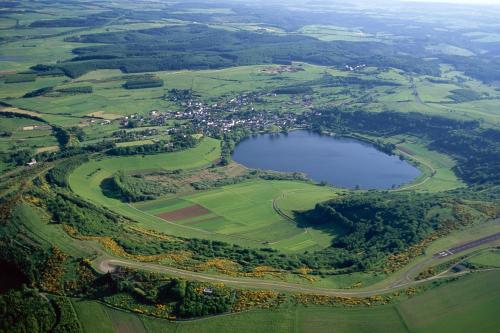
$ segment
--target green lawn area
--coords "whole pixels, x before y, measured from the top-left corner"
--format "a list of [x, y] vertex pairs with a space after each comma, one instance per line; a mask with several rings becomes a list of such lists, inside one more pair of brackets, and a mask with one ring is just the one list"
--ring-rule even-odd
[[440, 332], [445, 333], [450, 332], [497, 332], [499, 325], [500, 297], [499, 270], [490, 272], [473, 274], [448, 285], [434, 289], [402, 303], [398, 307], [411, 332]]
[[36, 120], [24, 118], [16, 117], [11, 117], [1, 116], [0, 114], [0, 131], [8, 131], [13, 132], [18, 131], [22, 132], [24, 127], [38, 125], [43, 125], [45, 124], [41, 122]]
[[73, 299], [72, 302], [73, 306], [82, 325], [85, 333], [93, 333], [97, 332], [102, 333], [111, 333], [116, 332], [112, 324], [110, 317], [107, 312], [104, 306], [97, 302], [93, 301], [77, 300]]
[[[421, 143], [416, 143], [408, 141], [399, 145], [403, 150], [405, 152], [409, 154], [422, 164], [423, 164], [424, 173], [422, 177], [433, 176], [419, 185], [412, 187], [414, 189], [432, 192], [438, 192], [458, 188], [466, 186], [455, 174], [452, 169], [455, 165], [455, 161], [446, 155], [428, 149]], [[431, 168], [436, 172], [433, 175]]]
[[282, 206], [292, 214], [291, 210], [303, 210], [313, 208], [316, 203], [335, 197], [338, 191], [328, 187], [322, 187], [303, 182], [289, 181], [272, 181], [256, 180], [223, 187], [186, 196], [179, 199], [161, 200], [137, 204], [136, 207], [152, 215], [174, 211], [194, 205], [200, 205], [209, 210], [212, 214], [206, 214], [198, 217], [182, 219], [176, 223], [219, 234], [234, 236], [236, 242], [239, 238], [248, 239], [267, 246], [288, 251], [300, 251], [324, 248], [330, 244], [332, 235], [315, 230], [301, 228], [295, 223], [279, 215], [273, 207], [273, 203]]
[[414, 80], [418, 92], [420, 96], [424, 103], [433, 102], [447, 102], [452, 101], [446, 97], [451, 94], [451, 90], [458, 89], [459, 86], [452, 84], [439, 83], [435, 83], [428, 81], [420, 77]]
[[151, 155], [143, 155], [112, 157], [107, 157], [92, 161], [81, 166], [72, 173], [69, 178], [71, 187], [74, 192], [88, 199], [97, 204], [109, 206], [113, 207], [121, 205], [120, 201], [103, 196], [100, 186], [102, 180], [110, 176], [115, 172], [119, 170], [128, 171], [132, 171], [159, 169], [173, 170], [178, 169], [190, 169], [210, 164], [220, 156], [220, 146], [219, 141], [211, 138], [204, 138], [195, 148], [177, 152]]
[[[118, 170], [133, 171], [155, 169], [165, 169], [169, 170], [182, 169], [191, 169], [208, 165], [220, 156], [220, 145], [218, 140], [205, 137], [197, 147], [179, 152], [142, 156], [108, 157], [86, 163], [75, 170], [69, 177], [70, 187], [75, 193], [97, 205], [104, 206], [118, 213], [131, 218], [147, 228], [182, 237], [193, 237], [214, 239], [231, 242], [231, 238], [226, 235], [210, 233], [202, 230], [167, 222], [155, 216], [115, 199], [107, 197], [103, 194], [99, 184]], [[243, 245], [254, 246], [262, 246], [254, 241], [244, 240], [239, 240]]]
[[[12, 133], [12, 135], [8, 137], [0, 137], [0, 150], [5, 151], [11, 149], [16, 150], [28, 148], [31, 149], [35, 148], [50, 147], [56, 146], [57, 148], [58, 143], [51, 130], [23, 130], [23, 126], [41, 125], [41, 123], [32, 120], [21, 118], [10, 118], [13, 123], [13, 127], [10, 128], [9, 121], [4, 121], [4, 119], [10, 120], [7, 118], [0, 118], [0, 122], [3, 122], [0, 126], [0, 131], [8, 131]], [[18, 124], [14, 123], [18, 121]]]
[[[406, 332], [396, 312], [390, 307], [371, 309], [334, 309], [326, 307], [310, 306], [276, 310], [257, 310], [224, 317], [209, 318], [186, 323], [169, 323], [149, 318], [143, 318], [144, 325], [149, 333], [175, 332], [234, 332], [235, 327], [240, 332], [326, 332], [389, 332], [393, 333]], [[332, 327], [336, 328], [332, 331]]]
[[469, 259], [468, 262], [472, 263], [473, 264], [477, 264], [487, 266], [497, 267], [500, 268], [500, 250], [490, 250], [492, 251], [487, 251], [480, 254]]
[[[132, 205], [104, 196], [100, 187], [101, 181], [119, 170], [171, 169], [191, 169], [209, 164], [219, 156], [219, 141], [206, 137], [197, 147], [185, 151], [155, 155], [104, 158], [100, 160], [94, 160], [79, 167], [70, 176], [70, 184], [73, 191], [79, 195], [99, 205], [104, 205], [139, 222], [148, 228], [184, 237], [198, 237], [222, 240], [255, 247], [267, 246], [292, 252], [323, 248], [329, 245], [332, 238], [330, 234], [309, 228], [306, 230], [279, 215], [273, 208], [273, 199], [278, 199], [280, 207], [289, 213], [292, 209], [303, 210], [313, 208], [314, 204], [334, 197], [337, 191], [327, 187], [320, 187], [305, 182], [283, 181], [251, 181], [185, 196], [178, 199], [170, 198]], [[211, 214], [173, 222], [163, 220], [155, 216], [160, 213], [173, 211], [196, 204], [201, 205], [209, 210]]]
[[17, 208], [15, 213], [18, 217], [21, 224], [20, 227], [23, 230], [29, 235], [38, 240], [44, 247], [48, 248], [54, 245], [56, 246], [66, 253], [75, 257], [89, 257], [94, 253], [94, 249], [88, 244], [84, 242], [76, 242], [65, 232], [63, 230], [60, 225], [50, 223], [50, 220], [41, 209], [25, 204], [20, 204]]
[[325, 41], [349, 41], [354, 42], [358, 41], [363, 42], [375, 41], [380, 42], [388, 38], [382, 34], [378, 35], [370, 34], [365, 33], [358, 29], [350, 29], [343, 27], [334, 26], [328, 25], [308, 25], [301, 28], [298, 32], [303, 34], [309, 36]]
[[[99, 318], [104, 328], [114, 324], [115, 331], [131, 332], [132, 327], [139, 332], [159, 333], [168, 332], [191, 332], [195, 333], [210, 332], [234, 332], [236, 327], [240, 333], [251, 332], [334, 332], [338, 333], [407, 332], [427, 333], [440, 332], [495, 332], [499, 324], [498, 312], [500, 308], [500, 271], [491, 271], [482, 273], [476, 273], [437, 287], [414, 297], [395, 304], [373, 307], [335, 308], [323, 306], [295, 306], [288, 304], [274, 310], [254, 310], [242, 313], [220, 316], [185, 322], [172, 322], [110, 309], [98, 303], [82, 302], [82, 309], [77, 308], [77, 312], [86, 332], [97, 325], [94, 318]], [[80, 311], [87, 308], [94, 316], [81, 316]], [[121, 331], [116, 330], [117, 324], [121, 326]], [[106, 312], [110, 317], [105, 317]]]
[[137, 333], [147, 333], [147, 331], [142, 318], [138, 316], [129, 314], [129, 313], [117, 310], [103, 306], [104, 310], [110, 319], [115, 332], [120, 333], [124, 332]]

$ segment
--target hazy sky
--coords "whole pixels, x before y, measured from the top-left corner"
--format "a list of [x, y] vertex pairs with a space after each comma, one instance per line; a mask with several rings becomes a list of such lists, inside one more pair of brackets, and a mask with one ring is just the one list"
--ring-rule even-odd
[[425, 2], [439, 2], [444, 3], [444, 2], [448, 3], [463, 4], [489, 4], [500, 5], [500, 0], [402, 0], [404, 1]]

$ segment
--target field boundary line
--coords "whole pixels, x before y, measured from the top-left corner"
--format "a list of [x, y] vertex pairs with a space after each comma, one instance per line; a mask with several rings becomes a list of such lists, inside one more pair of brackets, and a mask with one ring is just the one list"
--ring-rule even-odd
[[398, 304], [394, 304], [396, 305], [393, 305], [393, 308], [396, 313], [396, 314], [401, 321], [402, 325], [407, 333], [409, 333], [411, 332], [407, 324], [406, 320], [403, 315], [400, 311], [398, 307]]
[[199, 229], [192, 227], [187, 226], [175, 223], [175, 222], [170, 221], [162, 219], [152, 214], [148, 213], [144, 211], [139, 210], [139, 209], [134, 207], [128, 203], [126, 205], [131, 208], [135, 210], [148, 216], [152, 217], [156, 219], [160, 219], [164, 221], [165, 223], [169, 224], [183, 228], [193, 230], [198, 231], [209, 234], [215, 234], [212, 232], [210, 232], [206, 230]]

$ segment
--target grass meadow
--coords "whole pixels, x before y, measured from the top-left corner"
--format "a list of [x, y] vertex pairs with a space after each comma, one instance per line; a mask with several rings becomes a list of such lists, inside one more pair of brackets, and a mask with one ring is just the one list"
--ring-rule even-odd
[[[300, 228], [293, 222], [277, 213], [272, 205], [276, 205], [290, 214], [292, 210], [303, 210], [313, 208], [315, 203], [335, 197], [337, 190], [327, 187], [322, 187], [303, 182], [287, 181], [251, 181], [175, 198], [171, 197], [130, 205], [115, 199], [104, 196], [100, 187], [101, 182], [118, 170], [132, 171], [151, 169], [190, 169], [208, 165], [220, 155], [219, 143], [216, 139], [205, 138], [197, 147], [185, 151], [155, 155], [104, 158], [100, 160], [94, 160], [79, 167], [70, 176], [70, 185], [74, 192], [98, 205], [103, 205], [143, 223], [146, 227], [180, 236], [200, 237], [223, 240], [256, 247], [268, 246], [292, 252], [323, 248], [329, 245], [333, 235], [317, 230]], [[173, 221], [166, 221], [156, 216], [162, 213], [167, 213], [199, 204], [211, 213]]]
[[[165, 97], [169, 89], [191, 89], [202, 100], [208, 103], [217, 103], [251, 91], [261, 91], [270, 92], [279, 87], [309, 82], [321, 78], [325, 72], [335, 76], [352, 76], [368, 80], [376, 78], [391, 81], [400, 85], [392, 87], [376, 86], [365, 90], [351, 85], [347, 91], [343, 86], [333, 87], [314, 86], [313, 105], [318, 106], [349, 104], [365, 108], [372, 111], [379, 111], [388, 109], [400, 112], [422, 112], [464, 119], [481, 119], [491, 124], [498, 124], [500, 120], [500, 112], [497, 102], [500, 94], [492, 88], [470, 78], [464, 83], [457, 83], [465, 80], [458, 74], [446, 72], [450, 76], [446, 83], [431, 82], [427, 76], [415, 77], [414, 80], [421, 102], [414, 96], [413, 89], [408, 77], [393, 69], [379, 71], [369, 68], [355, 72], [347, 72], [332, 68], [301, 63], [296, 63], [303, 71], [276, 74], [266, 69], [276, 65], [265, 65], [245, 66], [215, 70], [200, 70], [164, 71], [154, 73], [165, 82], [163, 87], [146, 89], [126, 90], [122, 86], [126, 81], [126, 75], [117, 70], [100, 70], [91, 72], [75, 79], [63, 77], [39, 77], [33, 82], [7, 84], [0, 80], [0, 99], [5, 99], [10, 104], [19, 108], [39, 112], [44, 119], [58, 125], [77, 125], [86, 116], [98, 115], [103, 118], [110, 119], [138, 113], [145, 114], [152, 110], [178, 110], [179, 106]], [[293, 96], [280, 95], [276, 96], [265, 96], [262, 103], [254, 105], [257, 110], [290, 111], [300, 113], [308, 108], [293, 100]], [[61, 89], [79, 86], [92, 86], [93, 94], [41, 96], [32, 98], [21, 98], [25, 93], [47, 86]], [[448, 97], [453, 89], [468, 88], [476, 91], [489, 94], [490, 98], [454, 104]]]
[[418, 185], [410, 188], [422, 191], [437, 192], [465, 187], [465, 185], [455, 174], [452, 169], [455, 165], [455, 161], [446, 155], [427, 149], [422, 143], [416, 142], [410, 142], [408, 141], [397, 146], [406, 153], [410, 154], [416, 161], [422, 164], [422, 169], [424, 170], [423, 177], [430, 177], [422, 182], [417, 180]]
[[111, 309], [100, 303], [73, 301], [85, 333], [100, 328], [105, 332], [141, 332], [156, 333], [179, 332], [201, 333], [206, 332], [234, 332], [236, 328], [240, 333], [265, 331], [270, 333], [293, 332], [331, 332], [346, 333], [377, 332], [494, 332], [498, 326], [497, 310], [500, 305], [500, 286], [497, 282], [500, 277], [500, 271], [475, 273], [432, 289], [423, 294], [389, 305], [373, 307], [338, 308], [311, 305], [306, 307], [286, 304], [275, 310], [252, 310], [247, 312], [182, 322], [173, 322]]
[[304, 210], [313, 208], [315, 204], [335, 197], [338, 191], [328, 187], [322, 187], [303, 182], [289, 181], [273, 181], [255, 180], [227, 186], [173, 199], [161, 199], [150, 202], [135, 204], [135, 207], [152, 215], [178, 211], [197, 205], [204, 207], [211, 212], [198, 216], [176, 220], [175, 223], [209, 232], [231, 236], [237, 243], [239, 239], [251, 240], [262, 245], [290, 252], [320, 249], [329, 246], [334, 235], [309, 228], [298, 227], [297, 223], [277, 213], [274, 206], [279, 205], [279, 209], [288, 210], [292, 216], [292, 210]]
[[492, 250], [483, 252], [480, 254], [469, 259], [468, 262], [478, 265], [500, 268], [500, 250], [496, 249], [497, 250]]

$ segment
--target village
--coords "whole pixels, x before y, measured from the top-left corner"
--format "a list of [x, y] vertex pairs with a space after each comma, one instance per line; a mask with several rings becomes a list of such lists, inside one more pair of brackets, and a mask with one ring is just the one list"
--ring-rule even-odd
[[[181, 111], [165, 110], [167, 111], [152, 110], [146, 115], [142, 115], [136, 114], [124, 117], [120, 120], [120, 124], [126, 128], [149, 126], [163, 126], [168, 124], [173, 120], [183, 123], [188, 123], [196, 132], [206, 135], [229, 132], [233, 127], [241, 127], [253, 131], [263, 131], [272, 127], [284, 130], [293, 127], [297, 120], [296, 114], [289, 112], [278, 113], [274, 111], [264, 110], [257, 110], [254, 106], [262, 102], [261, 95], [255, 94], [245, 94], [234, 97], [225, 102], [209, 104], [191, 98], [185, 101], [179, 101]], [[157, 135], [156, 131], [145, 132], [145, 136], [152, 135]]]

